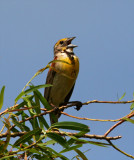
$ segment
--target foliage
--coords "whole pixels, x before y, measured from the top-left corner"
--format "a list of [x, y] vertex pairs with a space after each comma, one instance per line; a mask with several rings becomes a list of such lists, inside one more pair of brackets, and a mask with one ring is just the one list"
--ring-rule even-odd
[[[39, 89], [47, 87], [51, 87], [53, 85], [46, 84], [36, 86], [30, 85], [27, 90], [23, 90], [17, 97], [15, 100], [15, 105], [11, 107], [0, 113], [0, 120], [3, 125], [0, 132], [0, 160], [11, 159], [11, 160], [26, 159], [24, 160], [30, 159], [53, 160], [58, 158], [62, 160], [68, 160], [68, 158], [63, 154], [72, 151], [76, 152], [76, 156], [71, 158], [79, 159], [79, 157], [84, 160], [88, 159], [85, 154], [85, 153], [80, 150], [84, 144], [90, 144], [105, 147], [109, 145], [116, 149], [118, 151], [134, 159], [134, 157], [120, 150], [120, 149], [113, 145], [112, 140], [116, 140], [122, 137], [121, 136], [111, 137], [107, 136], [113, 129], [121, 124], [125, 121], [129, 122], [134, 123], [134, 120], [130, 119], [134, 114], [133, 108], [134, 100], [130, 101], [121, 101], [125, 94], [116, 102], [98, 101], [96, 100], [81, 104], [86, 105], [92, 103], [132, 103], [131, 108], [131, 113], [124, 117], [117, 120], [106, 120], [109, 121], [117, 121], [117, 123], [106, 132], [105, 135], [99, 136], [101, 135], [92, 135], [88, 134], [90, 131], [89, 126], [84, 124], [72, 121], [61, 122], [55, 123], [51, 126], [49, 124], [47, 118], [46, 120], [46, 115], [58, 109], [56, 108], [52, 108], [50, 105], [42, 95]], [[0, 92], [0, 109], [2, 108], [4, 99], [4, 94], [5, 86], [3, 86]], [[63, 108], [67, 108], [78, 104], [76, 103], [69, 105], [60, 107], [58, 111], [62, 113]], [[106, 144], [99, 141], [95, 141], [96, 139], [105, 140]], [[53, 146], [55, 146], [62, 149], [57, 151]], [[86, 140], [93, 137], [94, 141]], [[74, 117], [72, 118], [83, 119], [80, 117]], [[44, 70], [39, 70], [37, 75], [42, 71]], [[85, 119], [92, 120], [94, 119], [82, 118]], [[16, 102], [21, 101], [20, 104]], [[28, 86], [30, 80], [27, 85]]]
[[[1, 136], [2, 138], [0, 142], [0, 159], [23, 159], [26, 157], [40, 159], [54, 159], [58, 157], [64, 160], [69, 159], [62, 154], [74, 150], [81, 157], [86, 157], [80, 152], [79, 148], [84, 144], [89, 142], [85, 140], [84, 141], [80, 140], [79, 134], [83, 135], [89, 131], [89, 127], [84, 124], [76, 122], [62, 122], [56, 123], [50, 126], [43, 115], [47, 114], [46, 110], [44, 111], [41, 110], [41, 106], [50, 109], [50, 107], [47, 101], [37, 89], [52, 86], [50, 85], [41, 85], [37, 86], [30, 86], [30, 88], [25, 91], [23, 91], [19, 94], [15, 100], [16, 103], [21, 97], [23, 101], [19, 104], [9, 108], [7, 112], [1, 114], [1, 122], [4, 124], [1, 130]], [[62, 148], [60, 152], [54, 151], [51, 146], [55, 144], [59, 144]], [[71, 136], [66, 133], [66, 129], [71, 131], [72, 130], [78, 131], [75, 136]], [[62, 135], [58, 134], [62, 130], [60, 129], [65, 129], [62, 131], [68, 138], [63, 137]], [[2, 87], [1, 95], [0, 99], [3, 99], [3, 89]], [[14, 144], [11, 138], [16, 137]], [[2, 133], [6, 128], [5, 137]], [[55, 131], [56, 127], [58, 130]], [[102, 144], [103, 146], [106, 144]]]

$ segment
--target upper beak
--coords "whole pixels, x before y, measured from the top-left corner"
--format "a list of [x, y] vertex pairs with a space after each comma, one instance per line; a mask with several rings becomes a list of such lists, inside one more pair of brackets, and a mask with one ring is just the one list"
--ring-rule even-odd
[[71, 44], [71, 41], [77, 37], [70, 37], [72, 38], [68, 38], [67, 42], [68, 40], [68, 44], [67, 48], [74, 48], [78, 46], [76, 45]]
[[71, 37], [67, 39], [69, 40], [67, 41], [71, 41], [77, 37]]

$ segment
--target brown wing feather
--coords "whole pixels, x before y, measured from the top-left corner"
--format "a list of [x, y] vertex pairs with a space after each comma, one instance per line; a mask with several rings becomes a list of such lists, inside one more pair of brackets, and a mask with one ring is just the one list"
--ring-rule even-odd
[[[46, 80], [46, 84], [53, 84], [53, 82], [55, 75], [56, 72], [54, 70], [50, 69], [49, 69]], [[57, 121], [58, 123], [58, 115], [54, 113], [53, 113], [48, 116], [50, 116], [50, 120], [51, 124], [55, 123]], [[46, 87], [44, 91], [44, 96], [49, 103], [49, 99], [51, 88], [52, 87]], [[55, 116], [55, 121], [53, 118], [54, 114]]]
[[[67, 96], [65, 98], [64, 103], [60, 104], [60, 106], [65, 105], [68, 103], [73, 91], [75, 84], [74, 84]], [[62, 115], [59, 113], [58, 116], [58, 118]], [[62, 111], [65, 109], [61, 110]]]
[[[49, 69], [46, 80], [46, 84], [53, 84], [53, 80], [56, 72], [54, 70], [50, 69]], [[45, 97], [47, 101], [49, 101], [49, 97], [51, 89], [51, 87], [46, 87], [44, 91], [44, 97]]]
[[74, 84], [67, 96], [65, 98], [64, 103], [60, 104], [60, 106], [65, 105], [68, 103], [74, 89], [75, 83]]

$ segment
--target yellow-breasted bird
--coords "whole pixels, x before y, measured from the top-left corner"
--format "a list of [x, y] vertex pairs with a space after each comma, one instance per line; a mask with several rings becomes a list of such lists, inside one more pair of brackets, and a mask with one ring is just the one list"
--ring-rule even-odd
[[[78, 46], [71, 44], [72, 40], [76, 37], [72, 37], [70, 38], [64, 38], [60, 40], [55, 44], [54, 49], [54, 60], [58, 60], [52, 63], [47, 75], [46, 84], [51, 84], [54, 86], [45, 88], [44, 96], [48, 102], [51, 106], [59, 107], [68, 103], [69, 100], [73, 91], [76, 79], [78, 75], [79, 69], [79, 61], [78, 57], [74, 54], [73, 49]], [[51, 124], [58, 122], [58, 118], [60, 117], [60, 113], [54, 112], [56, 113], [53, 113], [55, 118], [54, 119], [52, 114], [50, 114], [50, 118]]]

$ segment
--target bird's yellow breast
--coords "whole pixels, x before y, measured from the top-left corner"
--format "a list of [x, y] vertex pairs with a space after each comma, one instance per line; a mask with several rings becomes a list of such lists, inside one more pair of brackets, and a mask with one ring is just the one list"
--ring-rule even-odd
[[57, 60], [61, 60], [61, 62], [56, 62], [55, 64], [55, 68], [57, 71], [65, 76], [66, 76], [71, 79], [74, 79], [74, 81], [77, 77], [79, 70], [79, 60], [77, 56], [75, 55], [68, 56], [66, 53], [61, 53], [63, 54], [57, 55], [57, 59], [56, 57]]

